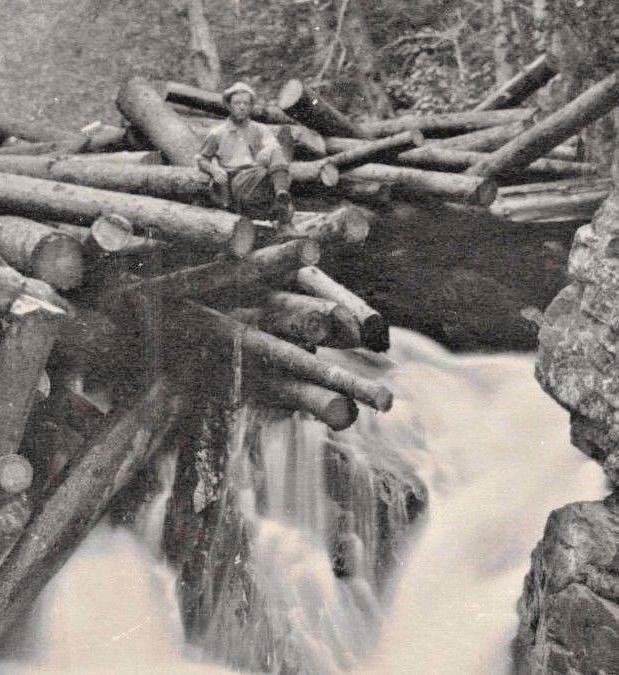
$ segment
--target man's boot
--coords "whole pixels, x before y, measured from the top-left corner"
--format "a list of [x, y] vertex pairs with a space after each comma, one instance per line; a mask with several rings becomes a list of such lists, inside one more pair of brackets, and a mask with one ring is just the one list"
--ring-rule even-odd
[[281, 229], [285, 229], [291, 226], [294, 209], [290, 192], [290, 177], [288, 169], [279, 169], [272, 172], [272, 179], [275, 196], [275, 208], [279, 225]]

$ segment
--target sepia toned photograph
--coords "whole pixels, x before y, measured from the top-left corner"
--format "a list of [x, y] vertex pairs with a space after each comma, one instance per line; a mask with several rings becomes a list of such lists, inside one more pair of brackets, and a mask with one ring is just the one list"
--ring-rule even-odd
[[619, 11], [614, 0], [0, 0], [0, 675], [619, 675]]

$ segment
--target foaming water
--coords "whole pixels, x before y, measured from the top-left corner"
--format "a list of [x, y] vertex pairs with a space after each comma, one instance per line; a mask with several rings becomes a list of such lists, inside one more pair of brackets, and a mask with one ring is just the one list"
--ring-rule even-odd
[[[396, 453], [386, 461], [413, 465], [430, 490], [428, 522], [403, 557], [390, 608], [379, 605], [369, 572], [344, 581], [334, 577], [325, 543], [326, 513], [319, 450], [326, 431], [317, 422], [282, 421], [265, 428], [261, 442], [267, 483], [267, 504], [261, 512], [248, 488], [243, 510], [256, 523], [255, 571], [271, 605], [283, 607], [295, 648], [308, 655], [308, 672], [405, 673], [425, 675], [500, 675], [510, 668], [508, 644], [516, 627], [515, 605], [531, 555], [550, 510], [572, 501], [598, 498], [605, 492], [600, 468], [569, 445], [568, 415], [541, 392], [533, 377], [533, 358], [526, 356], [453, 356], [426, 338], [403, 330], [393, 330], [390, 357], [324, 352], [324, 356], [366, 376], [380, 378], [393, 389], [397, 400], [391, 413], [381, 416], [365, 408], [355, 426], [336, 437], [357, 452], [359, 471], [363, 471], [364, 453], [378, 453], [387, 446]], [[14, 662], [0, 664], [0, 674], [104, 673], [135, 674], [227, 672], [212, 664], [199, 664], [183, 644], [181, 621], [174, 593], [174, 577], [157, 555], [165, 503], [173, 474], [173, 458], [161, 463], [162, 493], [141, 515], [141, 535], [100, 524], [43, 593]], [[374, 554], [377, 527], [363, 508], [370, 494], [355, 507], [366, 531], [360, 533], [368, 561]]]

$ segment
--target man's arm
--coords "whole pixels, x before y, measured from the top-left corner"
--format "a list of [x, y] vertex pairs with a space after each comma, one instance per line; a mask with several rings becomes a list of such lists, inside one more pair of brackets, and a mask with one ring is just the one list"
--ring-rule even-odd
[[228, 177], [226, 172], [220, 163], [217, 154], [219, 143], [219, 139], [217, 135], [211, 133], [207, 137], [200, 153], [196, 155], [197, 164], [200, 170], [211, 175], [214, 181], [221, 185], [227, 185]]

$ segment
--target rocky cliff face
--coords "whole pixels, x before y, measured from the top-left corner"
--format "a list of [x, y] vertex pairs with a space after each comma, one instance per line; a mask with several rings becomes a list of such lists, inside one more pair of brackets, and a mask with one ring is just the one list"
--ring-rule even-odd
[[603, 466], [612, 492], [604, 501], [571, 504], [550, 514], [543, 539], [532, 554], [532, 564], [519, 605], [520, 624], [515, 646], [516, 667], [519, 673], [562, 673], [579, 674], [619, 672], [619, 418], [619, 381], [617, 365], [619, 342], [619, 192], [617, 188], [589, 224], [577, 230], [570, 256], [568, 270], [571, 283], [558, 294], [546, 311], [540, 331], [537, 376], [542, 387], [571, 413], [572, 443]]

